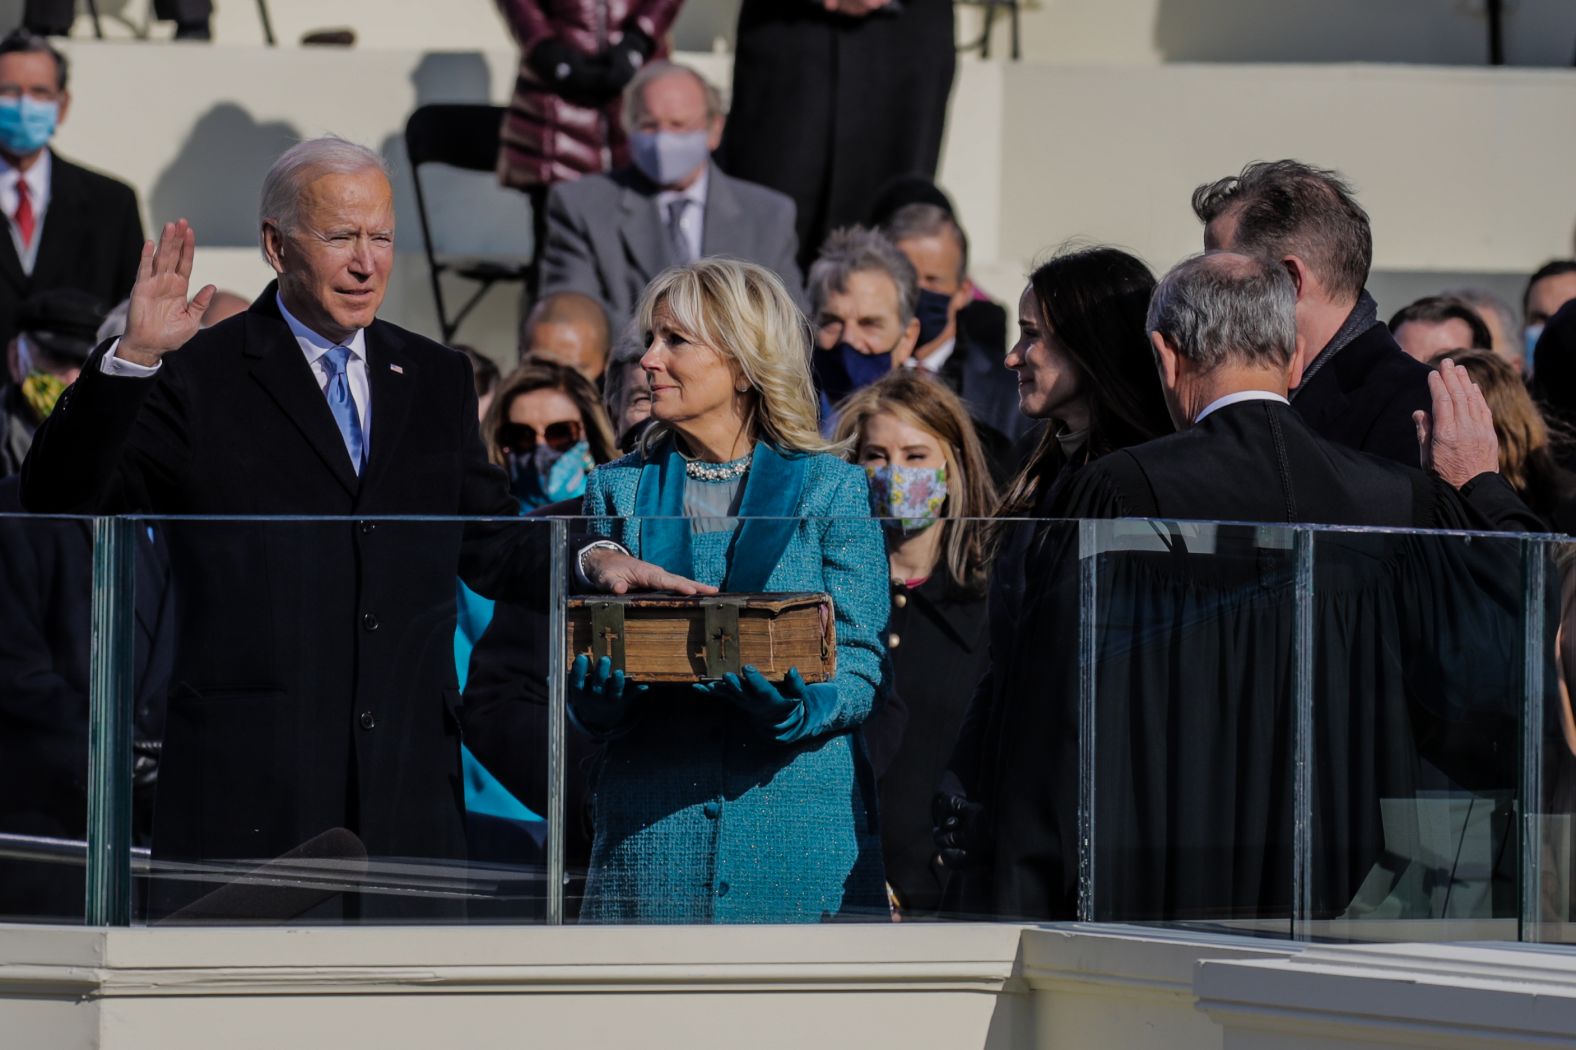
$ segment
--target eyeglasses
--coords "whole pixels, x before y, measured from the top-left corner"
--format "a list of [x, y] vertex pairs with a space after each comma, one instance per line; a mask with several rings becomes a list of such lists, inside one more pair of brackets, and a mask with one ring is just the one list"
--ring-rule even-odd
[[539, 443], [544, 443], [554, 451], [564, 452], [581, 440], [583, 433], [582, 423], [576, 421], [560, 421], [546, 425], [539, 442], [535, 428], [525, 424], [509, 422], [500, 425], [495, 439], [501, 448], [517, 452], [533, 451]]

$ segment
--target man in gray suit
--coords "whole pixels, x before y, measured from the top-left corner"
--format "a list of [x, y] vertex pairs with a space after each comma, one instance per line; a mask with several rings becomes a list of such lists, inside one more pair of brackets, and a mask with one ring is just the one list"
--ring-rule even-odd
[[643, 289], [661, 270], [706, 256], [730, 256], [774, 269], [803, 307], [802, 280], [796, 261], [795, 206], [787, 195], [725, 175], [709, 158], [721, 139], [724, 120], [719, 92], [690, 67], [657, 61], [642, 68], [625, 92], [624, 119], [631, 140], [633, 167], [553, 186], [547, 200], [547, 234], [540, 258], [541, 296], [573, 290], [602, 300], [616, 329], [628, 320]]

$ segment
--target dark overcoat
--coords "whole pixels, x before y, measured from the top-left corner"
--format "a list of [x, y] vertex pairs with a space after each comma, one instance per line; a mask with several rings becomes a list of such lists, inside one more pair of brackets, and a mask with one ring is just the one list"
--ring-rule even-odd
[[75, 288], [97, 297], [108, 309], [128, 296], [134, 280], [145, 235], [135, 192], [127, 184], [77, 165], [51, 153], [50, 198], [39, 235], [39, 246], [32, 274], [25, 274], [11, 236], [0, 236], [0, 347], [8, 343], [15, 334], [15, 314], [21, 302], [33, 292], [59, 288]]
[[1413, 467], [1419, 466], [1419, 451], [1412, 412], [1432, 410], [1427, 378], [1430, 368], [1402, 352], [1386, 325], [1378, 321], [1331, 357], [1291, 394], [1292, 405], [1315, 433], [1326, 440]]
[[[489, 463], [479, 437], [473, 381], [465, 356], [382, 321], [365, 330], [372, 413], [368, 463], [359, 479], [312, 370], [280, 314], [272, 284], [248, 311], [197, 335], [148, 379], [111, 376], [100, 369], [101, 346], [38, 433], [23, 472], [23, 500], [34, 511], [206, 516], [167, 525], [179, 624], [155, 827], [154, 855], [182, 859], [269, 858], [339, 825], [361, 836], [370, 856], [455, 859], [464, 857], [459, 701], [453, 655], [456, 571], [483, 595], [523, 598], [544, 579], [545, 549], [524, 545], [524, 531], [504, 524], [373, 521], [391, 515], [514, 517], [518, 510], [501, 471]], [[219, 515], [332, 516], [340, 520], [216, 520]]]

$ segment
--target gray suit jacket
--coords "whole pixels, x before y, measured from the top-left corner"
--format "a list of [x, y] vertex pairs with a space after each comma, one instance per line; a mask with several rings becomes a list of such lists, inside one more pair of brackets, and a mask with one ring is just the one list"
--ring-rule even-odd
[[[630, 168], [554, 185], [547, 198], [547, 237], [539, 260], [542, 295], [565, 291], [577, 291], [601, 300], [616, 330], [632, 316], [641, 293], [652, 278], [676, 262], [655, 201], [656, 191], [644, 177]], [[785, 194], [724, 175], [714, 164], [710, 168], [701, 245], [705, 256], [727, 256], [763, 265], [780, 275], [802, 310], [805, 306], [802, 278], [796, 260], [795, 205]]]

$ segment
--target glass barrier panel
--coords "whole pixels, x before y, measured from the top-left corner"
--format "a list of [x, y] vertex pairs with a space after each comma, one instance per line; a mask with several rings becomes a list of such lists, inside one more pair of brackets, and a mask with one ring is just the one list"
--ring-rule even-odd
[[[569, 738], [567, 804], [582, 787], [589, 801], [583, 857], [588, 872], [578, 916], [581, 923], [695, 924], [890, 921], [892, 912], [882, 863], [877, 778], [866, 733], [873, 712], [887, 708], [890, 694], [889, 658], [905, 641], [887, 628], [893, 598], [882, 526], [869, 517], [815, 518], [740, 517], [736, 494], [723, 482], [694, 495], [691, 515], [590, 518], [566, 537], [572, 548], [589, 537], [613, 541], [674, 577], [624, 581], [641, 588], [623, 596], [597, 592], [572, 595], [565, 620], [568, 707], [575, 727]], [[587, 552], [587, 575], [605, 585], [609, 551]], [[583, 782], [577, 745], [592, 755]]]
[[[66, 789], [24, 776], [8, 793], [0, 849], [8, 916], [115, 922], [120, 867], [130, 868], [126, 910], [137, 923], [766, 923], [964, 919], [1157, 923], [1281, 938], [1569, 940], [1575, 735], [1563, 666], [1570, 551], [1538, 538], [1141, 521], [950, 521], [926, 560], [906, 558], [922, 528], [860, 517], [771, 518], [723, 502], [680, 517], [458, 519], [0, 519], [5, 607], [34, 626], [5, 632], [4, 741], [29, 759], [49, 751], [31, 741], [75, 740]], [[946, 559], [954, 528], [986, 542], [990, 588]], [[70, 701], [30, 699], [51, 674], [80, 682]], [[114, 776], [90, 821], [87, 800], [105, 772]], [[116, 622], [132, 644], [102, 650]]]
[[[82, 923], [84, 917], [92, 643], [94, 624], [95, 523], [90, 519], [42, 517], [0, 512], [0, 748], [0, 922]], [[166, 668], [160, 666], [151, 644], [159, 635], [158, 595], [149, 591], [138, 627], [138, 670], [145, 676], [135, 693], [137, 739], [156, 739]], [[150, 544], [139, 544], [138, 570], [157, 577], [158, 551]], [[146, 790], [136, 794], [136, 834], [145, 838], [149, 830]], [[0, 502], [15, 507], [17, 477], [0, 482]]]
[[1324, 530], [1313, 533], [1314, 574], [1311, 833], [1307, 860], [1308, 914], [1299, 934], [1319, 940], [1515, 940], [1519, 934], [1523, 710], [1528, 688], [1528, 652], [1538, 666], [1553, 659], [1552, 634], [1541, 640], [1527, 609], [1551, 608], [1558, 594], [1527, 572], [1545, 554], [1538, 543], [1511, 536]]
[[[1538, 803], [1524, 826], [1528, 840], [1523, 849], [1524, 862], [1533, 876], [1524, 880], [1522, 940], [1563, 944], [1576, 944], [1576, 829], [1576, 719], [1572, 713], [1571, 691], [1576, 680], [1576, 544], [1551, 539], [1529, 553], [1528, 576], [1543, 572], [1547, 577], [1541, 593], [1553, 593], [1558, 597], [1544, 606], [1548, 619], [1536, 636], [1552, 650], [1553, 658], [1546, 664], [1538, 660], [1539, 652], [1529, 652], [1527, 677], [1532, 680], [1523, 743], [1523, 768], [1533, 782], [1526, 794]], [[1537, 610], [1529, 611], [1529, 621], [1536, 618]], [[1541, 706], [1542, 718], [1532, 719]]]
[[[1076, 567], [1082, 586], [1073, 588], [1074, 563], [1068, 558], [1051, 587], [1067, 610], [1058, 638], [1082, 634], [1082, 682], [1057, 679], [1061, 689], [1078, 687], [1083, 699], [1085, 832], [1088, 842], [1081, 917], [1096, 921], [1200, 925], [1239, 933], [1287, 936], [1293, 915], [1297, 584], [1296, 534], [1290, 528], [1125, 520], [1084, 522]], [[1070, 615], [1075, 593], [1080, 615]]]
[[547, 794], [550, 650], [547, 622], [564, 589], [550, 521], [537, 519], [136, 519], [167, 554], [171, 614], [167, 701], [157, 755], [148, 852], [137, 859], [136, 921], [151, 924], [232, 924], [541, 922], [549, 915]]

